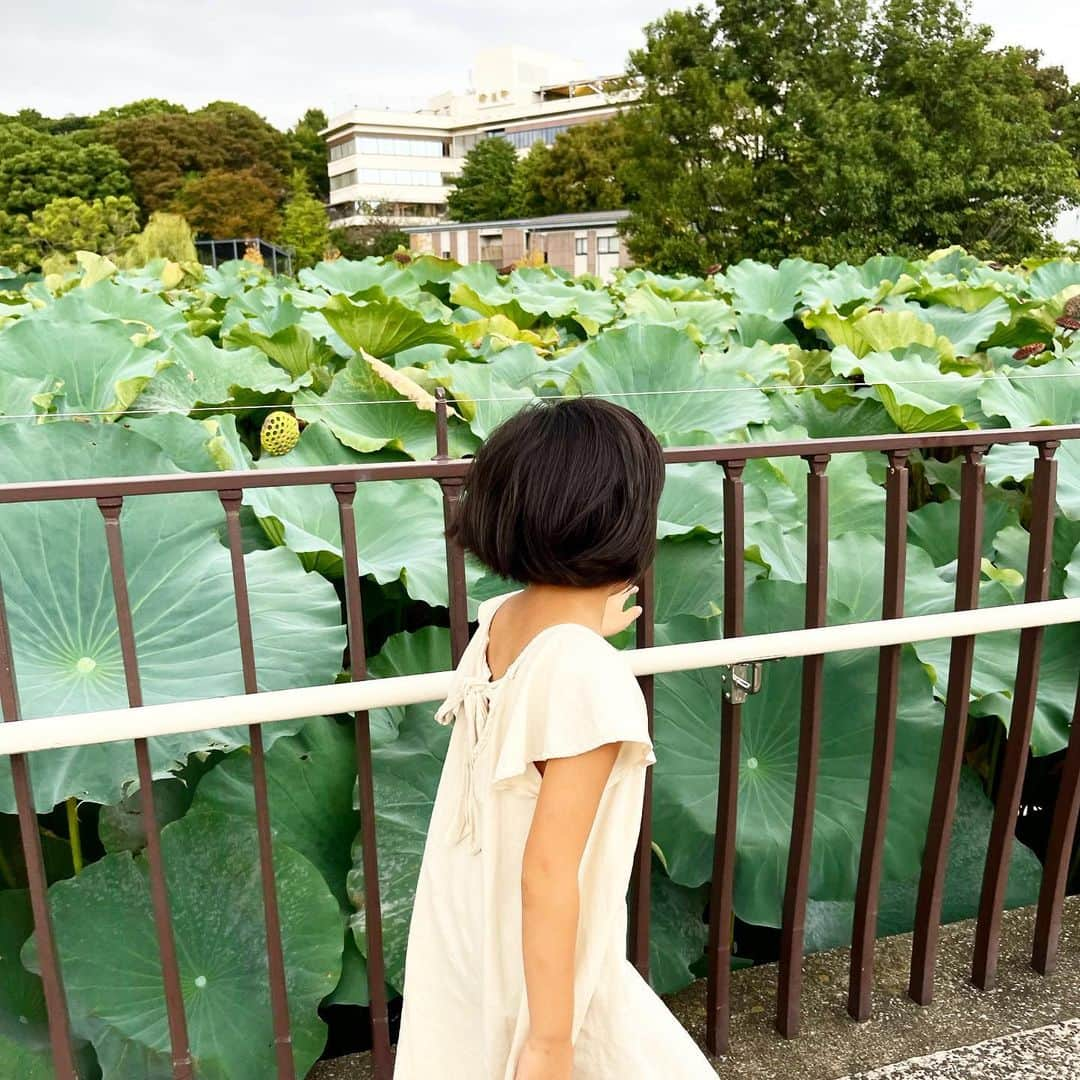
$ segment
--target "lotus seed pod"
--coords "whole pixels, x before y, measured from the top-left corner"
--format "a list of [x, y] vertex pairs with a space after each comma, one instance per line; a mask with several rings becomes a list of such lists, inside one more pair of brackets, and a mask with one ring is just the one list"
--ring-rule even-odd
[[1063, 308], [1063, 317], [1074, 319], [1080, 319], [1080, 294], [1077, 294], [1066, 301]]
[[1017, 349], [1013, 354], [1013, 359], [1019, 361], [1026, 361], [1045, 352], [1048, 346], [1043, 342], [1034, 342]]
[[300, 435], [299, 423], [293, 415], [284, 411], [277, 410], [270, 413], [264, 420], [260, 434], [260, 440], [263, 451], [273, 456], [279, 456], [288, 453], [297, 445]]
[[1069, 332], [1073, 332], [1080, 331], [1080, 318], [1076, 317], [1063, 316], [1055, 319], [1057, 327], [1058, 326]]

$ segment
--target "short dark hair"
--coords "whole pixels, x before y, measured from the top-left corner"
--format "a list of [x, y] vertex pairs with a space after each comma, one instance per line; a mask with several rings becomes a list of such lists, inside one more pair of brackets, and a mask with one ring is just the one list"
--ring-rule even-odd
[[665, 477], [663, 453], [657, 439], [633, 412], [602, 399], [585, 397], [530, 405], [499, 425], [480, 448], [464, 481], [462, 496], [447, 534], [498, 575], [521, 583], [590, 587], [638, 580], [655, 556], [658, 504]]

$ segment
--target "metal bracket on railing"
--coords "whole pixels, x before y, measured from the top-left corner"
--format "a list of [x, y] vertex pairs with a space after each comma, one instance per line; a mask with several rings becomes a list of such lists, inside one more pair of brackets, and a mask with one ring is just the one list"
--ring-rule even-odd
[[758, 662], [750, 662], [721, 667], [721, 677], [725, 698], [733, 704], [742, 704], [748, 696], [760, 692], [762, 685], [762, 664]]

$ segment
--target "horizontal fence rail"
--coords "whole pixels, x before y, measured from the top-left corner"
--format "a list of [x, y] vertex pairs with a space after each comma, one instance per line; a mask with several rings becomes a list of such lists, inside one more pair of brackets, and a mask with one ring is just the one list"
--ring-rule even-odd
[[[245, 725], [258, 725], [319, 715], [359, 712], [439, 701], [449, 692], [453, 671], [368, 679], [362, 682], [333, 684], [129, 708], [22, 720], [16, 725], [0, 726], [0, 756]], [[1080, 598], [982, 609], [976, 612], [950, 612], [883, 621], [865, 622], [631, 650], [623, 654], [633, 674], [640, 677], [684, 671], [806, 657], [1032, 627], [1080, 622]]]
[[[962, 765], [976, 636], [1019, 629], [1019, 663], [980, 905], [972, 981], [991, 987], [997, 963], [1001, 912], [1035, 707], [1045, 627], [1080, 621], [1080, 599], [1047, 600], [1057, 474], [1055, 451], [1065, 441], [1080, 440], [1080, 425], [669, 448], [667, 464], [709, 462], [723, 468], [723, 639], [655, 647], [653, 572], [640, 581], [637, 649], [625, 654], [646, 698], [652, 732], [654, 676], [720, 666], [734, 676], [746, 666], [799, 657], [803, 666], [796, 790], [782, 919], [776, 1026], [789, 1037], [799, 1030], [803, 947], [822, 717], [823, 661], [829, 653], [879, 649], [873, 756], [856, 891], [848, 1010], [858, 1020], [871, 1015], [873, 957], [899, 691], [900, 652], [906, 644], [939, 639], [953, 642], [940, 754], [919, 890], [909, 996], [922, 1003], [931, 1001], [946, 865]], [[1, 581], [0, 597], [0, 756], [10, 756], [56, 1074], [64, 1080], [77, 1077], [60, 962], [50, 920], [46, 881], [29, 777], [33, 754], [44, 750], [134, 740], [147, 832], [148, 875], [167, 1013], [172, 1077], [185, 1080], [193, 1075], [193, 1060], [149, 777], [148, 738], [221, 727], [249, 726], [275, 1070], [279, 1080], [295, 1078], [261, 735], [262, 724], [321, 715], [353, 714], [355, 737], [374, 1065], [376, 1080], [390, 1080], [393, 1054], [385, 980], [369, 711], [443, 699], [452, 673], [369, 679], [358, 553], [364, 548], [363, 519], [353, 515], [364, 484], [423, 479], [440, 484], [445, 522], [451, 522], [471, 462], [448, 458], [447, 402], [438, 396], [434, 461], [196, 474], [190, 473], [0, 485], [0, 505], [88, 498], [101, 509], [129, 708], [23, 719]], [[121, 512], [127, 498], [210, 491], [220, 498], [230, 563], [245, 694], [144, 706], [123, 549]], [[276, 691], [258, 691], [239, 511], [248, 489], [322, 485], [338, 500], [349, 682]], [[807, 581], [804, 629], [744, 636], [745, 467], [751, 460], [793, 458], [806, 463]], [[881, 621], [827, 626], [829, 465], [835, 455], [880, 452], [887, 465]], [[954, 611], [905, 618], [903, 614], [910, 454], [950, 451], [962, 457]], [[706, 1044], [714, 1055], [726, 1052], [730, 1031], [730, 972], [742, 701], [735, 678], [717, 707], [721, 749], [709, 921]], [[986, 473], [984, 457], [995, 445], [1032, 445], [1030, 537], [1024, 603], [978, 610]], [[1080, 801], [1080, 689], [1053, 819], [1037, 916], [1033, 964], [1042, 973], [1053, 968]], [[648, 974], [652, 782], [650, 770], [629, 898], [628, 956], [644, 977]], [[463, 551], [446, 540], [451, 663], [457, 664], [468, 638], [468, 602]]]

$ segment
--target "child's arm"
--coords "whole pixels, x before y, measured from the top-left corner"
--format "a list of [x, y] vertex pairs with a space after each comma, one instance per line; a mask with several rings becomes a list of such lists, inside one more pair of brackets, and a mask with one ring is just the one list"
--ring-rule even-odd
[[574, 962], [579, 913], [578, 870], [606, 783], [622, 744], [614, 741], [573, 757], [553, 758], [537, 765], [542, 771], [542, 781], [523, 857], [521, 888], [524, 968], [530, 1020], [529, 1038], [517, 1065], [516, 1080], [570, 1080], [572, 1057], [571, 1033], [574, 1009]]

